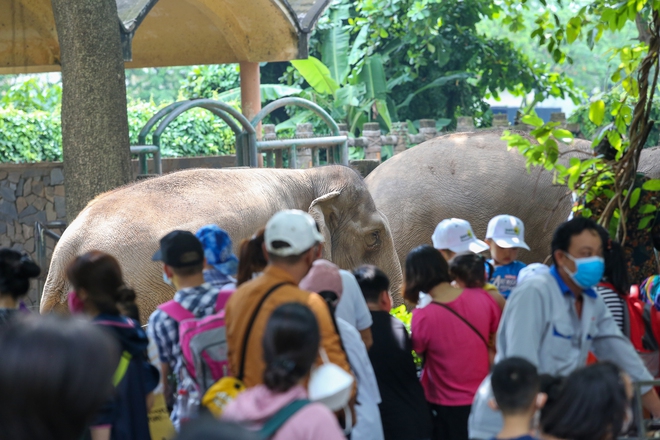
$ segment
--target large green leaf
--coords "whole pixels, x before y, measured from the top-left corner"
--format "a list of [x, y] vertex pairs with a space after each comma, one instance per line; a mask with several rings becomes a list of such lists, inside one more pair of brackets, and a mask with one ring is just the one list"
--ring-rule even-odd
[[351, 106], [355, 107], [359, 106], [362, 99], [366, 91], [366, 86], [361, 83], [356, 85], [347, 85], [337, 90], [336, 94], [336, 98], [334, 103], [335, 107], [347, 106]]
[[294, 67], [316, 92], [323, 95], [333, 95], [339, 88], [337, 82], [333, 79], [329, 70], [321, 61], [314, 57], [310, 56], [308, 59], [302, 60], [292, 60], [291, 62]]
[[341, 84], [345, 82], [350, 70], [349, 65], [349, 32], [347, 28], [341, 25], [340, 10], [333, 10], [331, 14], [331, 21], [336, 24], [323, 33], [324, 37], [322, 40], [321, 53], [321, 60], [328, 68], [332, 77], [336, 83]]
[[397, 109], [402, 108], [408, 106], [414, 97], [418, 94], [428, 89], [444, 85], [452, 81], [456, 81], [464, 79], [471, 77], [470, 73], [463, 72], [457, 73], [437, 78], [430, 83], [416, 90], [412, 93], [401, 103], [397, 105]]
[[296, 114], [289, 119], [281, 123], [276, 125], [276, 133], [286, 129], [295, 129], [298, 125], [306, 122], [316, 114], [310, 110], [305, 110]]
[[351, 49], [348, 60], [349, 65], [353, 65], [357, 63], [360, 59], [362, 55], [362, 46], [366, 43], [370, 28], [368, 26], [364, 26], [358, 33], [355, 39], [352, 44]]
[[372, 55], [366, 59], [358, 78], [360, 82], [366, 84], [366, 93], [367, 99], [386, 99], [387, 89], [387, 83], [383, 66], [383, 58], [379, 55]]
[[388, 108], [386, 100], [376, 99], [375, 103], [378, 113], [385, 123], [390, 131], [392, 130], [392, 122], [390, 114]]
[[[272, 101], [284, 97], [298, 94], [302, 92], [301, 88], [276, 84], [264, 84], [260, 86], [261, 96], [261, 102]], [[235, 101], [240, 99], [241, 89], [239, 88], [235, 88], [216, 95], [218, 100], [227, 102], [230, 101]]]

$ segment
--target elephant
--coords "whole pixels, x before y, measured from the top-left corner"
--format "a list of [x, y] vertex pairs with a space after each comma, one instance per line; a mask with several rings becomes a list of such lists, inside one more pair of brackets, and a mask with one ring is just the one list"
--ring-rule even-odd
[[[556, 226], [568, 218], [572, 207], [572, 199], [566, 187], [553, 184], [553, 175], [544, 169], [533, 168], [528, 174], [525, 164], [525, 158], [515, 149], [508, 150], [500, 129], [450, 134], [432, 139], [394, 156], [381, 164], [366, 177], [365, 181], [379, 210], [385, 214], [389, 220], [397, 253], [403, 268], [407, 254], [416, 246], [431, 243], [431, 237], [435, 227], [442, 219], [454, 217], [469, 220], [478, 238], [485, 237], [488, 221], [498, 214], [509, 214], [520, 218], [525, 224], [525, 238], [532, 251], [521, 250], [519, 257], [524, 262], [543, 261], [549, 254], [551, 235]], [[567, 152], [566, 156], [592, 154], [589, 141], [576, 142], [570, 147], [563, 144], [560, 148]]]
[[307, 211], [314, 217], [325, 239], [324, 256], [343, 268], [352, 269], [363, 263], [373, 264], [384, 270], [391, 280], [393, 298], [397, 304], [402, 303], [398, 292], [402, 281], [401, 269], [387, 218], [379, 212], [361, 177], [353, 169], [338, 165], [300, 170], [280, 169], [201, 169], [185, 170], [131, 184], [105, 193], [92, 200], [64, 232], [53, 253], [40, 307], [42, 314], [53, 310], [66, 312], [68, 285], [65, 275], [66, 266], [78, 255], [94, 249], [112, 254], [119, 260], [127, 284], [136, 290], [141, 320], [145, 321], [158, 305], [172, 298], [174, 291], [162, 281], [160, 264], [150, 261], [158, 247], [160, 238], [174, 229], [194, 231], [206, 224], [215, 223], [228, 232], [236, 249], [242, 239], [251, 237], [276, 212], [283, 209], [299, 209]]

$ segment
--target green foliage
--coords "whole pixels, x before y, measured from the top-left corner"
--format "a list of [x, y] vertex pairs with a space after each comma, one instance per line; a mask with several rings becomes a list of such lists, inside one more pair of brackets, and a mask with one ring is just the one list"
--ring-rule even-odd
[[11, 107], [5, 108], [0, 107], [0, 162], [33, 162], [61, 160], [62, 154], [60, 116], [59, 112], [50, 112], [39, 110], [35, 110], [28, 112]]
[[[411, 333], [411, 325], [412, 313], [408, 311], [405, 305], [401, 305], [401, 306], [394, 308], [390, 312], [390, 314], [398, 319], [403, 322], [404, 325], [409, 334]], [[421, 368], [422, 364], [422, 360], [414, 350], [413, 353], [413, 358], [418, 368]]]
[[239, 87], [240, 83], [240, 70], [238, 64], [226, 64], [222, 65], [212, 65], [194, 66], [189, 72], [186, 78], [182, 81], [180, 91], [185, 99], [200, 98], [213, 98], [214, 94], [218, 94]]
[[23, 81], [18, 81], [14, 84], [8, 84], [0, 89], [0, 107], [11, 107], [26, 112], [42, 111], [47, 112], [59, 111], [61, 103], [62, 90], [61, 84], [45, 82], [36, 77], [32, 77]]
[[191, 71], [191, 67], [164, 67], [160, 68], [152, 68], [126, 69], [126, 80], [127, 96], [130, 101], [152, 101], [158, 104], [172, 102], [178, 99], [181, 85]]

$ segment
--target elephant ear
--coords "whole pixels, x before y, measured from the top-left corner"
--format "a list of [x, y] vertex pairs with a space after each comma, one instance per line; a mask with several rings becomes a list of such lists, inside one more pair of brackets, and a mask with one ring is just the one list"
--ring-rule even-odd
[[338, 210], [336, 206], [337, 198], [341, 193], [338, 191], [333, 191], [315, 199], [310, 205], [308, 212], [314, 219], [318, 225], [325, 242], [323, 249], [323, 259], [332, 260], [332, 231], [334, 231], [338, 223]]

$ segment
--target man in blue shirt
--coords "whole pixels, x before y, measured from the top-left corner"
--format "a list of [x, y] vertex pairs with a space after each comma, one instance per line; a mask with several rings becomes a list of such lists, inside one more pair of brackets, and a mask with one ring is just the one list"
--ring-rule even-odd
[[[604, 271], [603, 244], [595, 222], [589, 219], [578, 217], [560, 225], [554, 234], [552, 242], [553, 267], [548, 271], [543, 271], [525, 278], [511, 293], [498, 329], [496, 363], [511, 357], [520, 357], [526, 359], [538, 368], [538, 373], [564, 377], [586, 364], [588, 352], [593, 352], [599, 360], [613, 362], [629, 374], [634, 381], [645, 381], [653, 379], [629, 341], [622, 333], [603, 301], [591, 288], [600, 281]], [[482, 383], [475, 396], [469, 422], [470, 439], [490, 439], [498, 433], [502, 426], [502, 416], [488, 407], [488, 401], [493, 397], [489, 376]], [[660, 417], [660, 400], [652, 387], [642, 387], [642, 402], [655, 418]]]
[[506, 299], [517, 284], [518, 274], [526, 265], [520, 261], [516, 260], [519, 248], [528, 250], [530, 249], [524, 240], [524, 224], [519, 218], [509, 215], [498, 215], [490, 220], [487, 230], [486, 241], [489, 245], [492, 259], [487, 261], [494, 266], [494, 271], [491, 277], [490, 282], [497, 287], [500, 292]]

